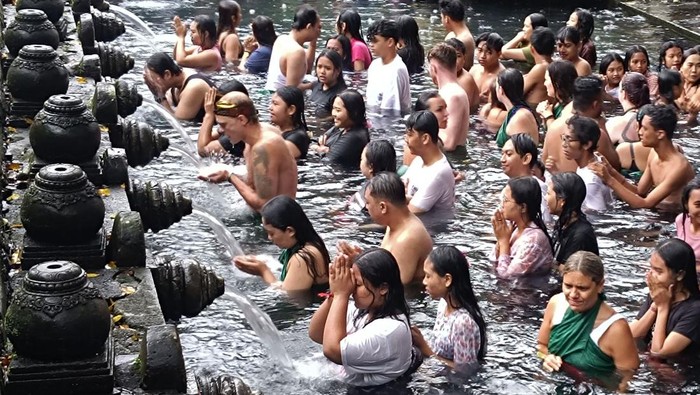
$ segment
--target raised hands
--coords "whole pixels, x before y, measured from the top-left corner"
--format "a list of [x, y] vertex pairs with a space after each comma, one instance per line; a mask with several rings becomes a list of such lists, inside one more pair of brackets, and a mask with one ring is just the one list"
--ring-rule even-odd
[[329, 284], [331, 293], [337, 297], [339, 296], [349, 298], [355, 289], [355, 284], [352, 272], [352, 263], [346, 255], [342, 254], [338, 254], [335, 258], [329, 269]]

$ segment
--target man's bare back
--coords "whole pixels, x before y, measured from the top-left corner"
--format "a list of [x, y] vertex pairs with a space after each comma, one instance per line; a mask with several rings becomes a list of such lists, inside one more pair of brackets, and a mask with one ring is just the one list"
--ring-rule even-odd
[[424, 276], [423, 267], [424, 262], [432, 250], [433, 244], [432, 239], [422, 222], [417, 216], [411, 214], [397, 227], [391, 228], [387, 228], [381, 247], [386, 249], [392, 253], [396, 259], [400, 269], [402, 282], [405, 284], [422, 281]]
[[464, 59], [464, 70], [469, 71], [473, 65], [474, 61], [475, 45], [475, 41], [469, 29], [465, 25], [464, 28], [458, 32], [451, 32], [446, 35], [445, 41], [451, 38], [456, 38], [463, 42], [466, 48]]
[[[440, 131], [440, 136], [446, 146], [451, 146], [450, 142], [454, 141], [456, 146], [463, 145], [466, 143], [469, 126], [469, 106], [467, 105], [469, 99], [466, 93], [458, 83], [447, 83], [440, 87], [439, 92], [440, 96], [444, 99], [447, 105], [448, 117], [447, 128]], [[455, 133], [455, 136], [449, 136], [448, 133]]]
[[[270, 79], [283, 85], [291, 85], [295, 86], [302, 82], [303, 77], [306, 73], [306, 68], [305, 49], [287, 33], [286, 35], [280, 35], [275, 41], [271, 56], [271, 62], [278, 61], [280, 78], [272, 78], [275, 76], [268, 77], [268, 83]], [[276, 70], [271, 66], [268, 72], [274, 74]], [[269, 89], [272, 87], [269, 84], [265, 86]]]
[[544, 61], [543, 62], [536, 64], [525, 77], [525, 98], [527, 103], [534, 108], [541, 102], [548, 99], [548, 97], [545, 85], [544, 86], [545, 73], [549, 64], [548, 62]]
[[480, 103], [480, 94], [478, 86], [472, 75], [468, 71], [464, 70], [458, 70], [457, 78], [459, 84], [468, 96], [470, 107], [469, 105], [470, 113], [477, 113]]
[[284, 140], [268, 125], [263, 125], [261, 137], [253, 146], [246, 145], [244, 156], [248, 173], [247, 183], [252, 187], [260, 198], [267, 200], [275, 196], [284, 194], [292, 198], [296, 197], [298, 176], [296, 162], [290, 153]]

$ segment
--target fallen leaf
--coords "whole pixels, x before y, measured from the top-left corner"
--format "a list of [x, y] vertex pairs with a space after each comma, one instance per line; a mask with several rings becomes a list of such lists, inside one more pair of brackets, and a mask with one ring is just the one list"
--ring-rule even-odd
[[112, 321], [115, 323], [117, 323], [123, 319], [123, 315], [119, 314], [120, 315], [116, 315], [112, 317]]
[[102, 197], [109, 197], [111, 193], [109, 188], [101, 188], [97, 190], [97, 194]]
[[109, 128], [103, 125], [101, 125], [99, 126], [101, 131], [105, 133], [109, 132]]
[[87, 79], [85, 77], [79, 76], [74, 78], [76, 79], [76, 81], [81, 84], [85, 84], [87, 83]]
[[112, 269], [116, 269], [117, 265], [116, 267], [116, 261], [109, 261], [107, 264], [108, 267]]
[[13, 228], [17, 229], [19, 228], [23, 228], [23, 224], [21, 223], [13, 223], [15, 224], [11, 224], [10, 227]]
[[87, 273], [87, 277], [90, 278], [95, 278], [99, 276], [99, 274], [97, 273]]
[[27, 117], [23, 117], [24, 122], [29, 125], [33, 124], [34, 120], [31, 118]]
[[121, 324], [120, 323], [119, 328], [125, 330], [130, 329], [130, 327], [126, 324]]
[[136, 292], [136, 290], [134, 287], [130, 286], [123, 286], [122, 289], [123, 293], [127, 295], [130, 295]]
[[22, 164], [20, 163], [10, 163], [6, 166], [8, 170], [17, 171], [21, 169], [22, 168]]
[[6, 199], [10, 202], [16, 200], [20, 198], [20, 195], [16, 193], [14, 193]]
[[16, 133], [16, 128], [11, 126], [7, 126], [5, 129], [10, 133]]

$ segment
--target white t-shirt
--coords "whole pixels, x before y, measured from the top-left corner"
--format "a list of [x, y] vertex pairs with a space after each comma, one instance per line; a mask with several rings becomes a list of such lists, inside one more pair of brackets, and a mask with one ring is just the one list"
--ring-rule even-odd
[[450, 210], [454, 209], [455, 199], [455, 183], [452, 169], [444, 154], [441, 159], [429, 166], [425, 166], [421, 156], [414, 159], [403, 177], [404, 181], [408, 181], [407, 188], [407, 195], [412, 196], [410, 204], [424, 212], [435, 210]]
[[542, 195], [541, 208], [541, 212], [543, 221], [547, 224], [554, 222], [550, 211], [547, 202], [546, 198], [548, 191], [548, 187], [546, 183], [541, 180], [537, 177], [533, 176], [533, 178], [537, 181], [540, 186]]
[[368, 76], [366, 92], [366, 102], [369, 107], [377, 107], [384, 109], [399, 111], [406, 113], [410, 111], [411, 104], [410, 89], [410, 79], [407, 69], [400, 56], [397, 55], [392, 62], [384, 65], [381, 58], [374, 59], [367, 70]]
[[576, 174], [582, 178], [586, 186], [586, 196], [582, 206], [583, 211], [605, 211], [611, 208], [613, 200], [612, 191], [603, 181], [603, 180], [587, 167], [585, 167], [576, 169]]
[[352, 301], [348, 304], [347, 319], [347, 336], [340, 342], [342, 363], [345, 372], [343, 379], [349, 384], [356, 386], [371, 386], [385, 384], [399, 377], [411, 367], [412, 347], [412, 336], [405, 316], [400, 316], [400, 320], [389, 318], [379, 318], [364, 326], [369, 316], [362, 317], [354, 326], [354, 319], [358, 311]]

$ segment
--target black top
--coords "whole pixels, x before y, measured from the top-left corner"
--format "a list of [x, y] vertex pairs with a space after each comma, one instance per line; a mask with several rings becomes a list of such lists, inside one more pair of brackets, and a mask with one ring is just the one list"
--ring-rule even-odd
[[[671, 308], [666, 326], [666, 332], [667, 336], [672, 332], [676, 332], [690, 339], [691, 343], [681, 354], [696, 355], [700, 349], [700, 297], [691, 297], [687, 299], [671, 306]], [[652, 302], [651, 297], [648, 295], [636, 318], [639, 319], [647, 312]], [[651, 342], [653, 331], [653, 326], [643, 339], [648, 343]]]
[[294, 129], [290, 131], [283, 132], [282, 136], [284, 140], [292, 142], [299, 150], [301, 154], [299, 159], [303, 159], [306, 158], [308, 150], [310, 143], [310, 138], [305, 128], [301, 128]]
[[[204, 81], [211, 87], [217, 87], [214, 81], [210, 79], [210, 77], [204, 74], [195, 73], [187, 77], [179, 91], [178, 95], [182, 93], [189, 82], [194, 79], [200, 79]], [[204, 108], [202, 107], [192, 120], [199, 122], [202, 122], [205, 114]], [[174, 90], [172, 89], [171, 94], [173, 101], [173, 105], [177, 106], [180, 100], [175, 98], [180, 96], [174, 95]]]
[[[317, 105], [317, 114], [324, 114], [328, 115], [331, 114], [333, 101], [336, 95], [346, 90], [347, 88], [344, 81], [339, 82], [329, 89], [323, 91], [323, 84], [317, 81], [312, 84], [311, 93], [309, 97], [309, 100]], [[343, 79], [342, 75], [338, 78]]]
[[417, 49], [407, 47], [403, 47], [397, 51], [398, 56], [399, 55], [406, 66], [409, 74], [414, 74], [422, 72], [424, 69], [425, 58], [423, 57]]
[[333, 127], [325, 133], [326, 139], [326, 145], [330, 149], [327, 155], [331, 162], [347, 167], [354, 168], [358, 168], [361, 160], [361, 154], [364, 148], [370, 139], [369, 132], [366, 128], [362, 127], [349, 129], [345, 131], [336, 127]]
[[565, 263], [568, 258], [577, 251], [589, 251], [599, 256], [599, 251], [596, 237], [593, 228], [586, 218], [579, 218], [562, 231], [560, 240], [555, 231], [555, 261], [561, 264]]

